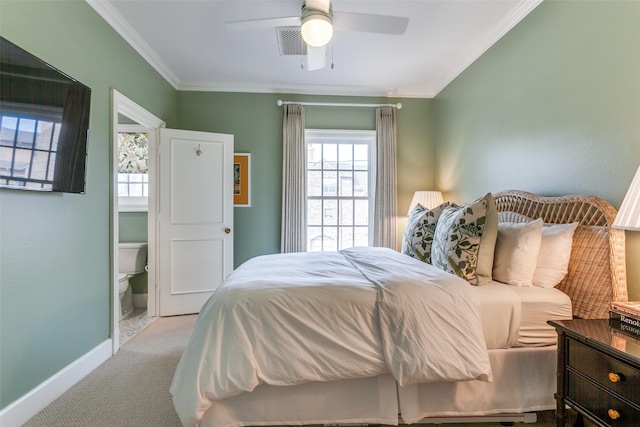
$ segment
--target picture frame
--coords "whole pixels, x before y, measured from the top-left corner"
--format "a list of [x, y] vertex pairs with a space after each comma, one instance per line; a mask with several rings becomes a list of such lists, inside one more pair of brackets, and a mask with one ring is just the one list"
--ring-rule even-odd
[[251, 196], [250, 165], [251, 155], [248, 153], [234, 153], [234, 183], [233, 181], [234, 188], [233, 192], [234, 196], [234, 207], [250, 207]]

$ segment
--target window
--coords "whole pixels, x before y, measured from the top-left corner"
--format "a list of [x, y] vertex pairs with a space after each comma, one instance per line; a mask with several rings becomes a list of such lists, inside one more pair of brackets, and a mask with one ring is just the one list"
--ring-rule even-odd
[[53, 114], [49, 118], [45, 112], [41, 116], [25, 115], [5, 111], [0, 116], [0, 182], [4, 185], [30, 188], [42, 190], [51, 190], [53, 183], [53, 173], [55, 164], [57, 145], [61, 127], [60, 116]]
[[148, 207], [149, 182], [148, 171], [149, 155], [148, 132], [143, 127], [132, 125], [120, 125], [118, 135], [118, 207], [120, 211], [146, 211]]
[[370, 244], [372, 231], [369, 226], [373, 205], [373, 185], [375, 173], [375, 131], [315, 130], [305, 130], [307, 154], [307, 251], [336, 251], [355, 246], [366, 246]]

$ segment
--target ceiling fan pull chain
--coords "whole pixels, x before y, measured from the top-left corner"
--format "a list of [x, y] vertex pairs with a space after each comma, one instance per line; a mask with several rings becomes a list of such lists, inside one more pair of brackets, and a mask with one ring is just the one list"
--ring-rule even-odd
[[334, 38], [332, 38], [331, 43], [331, 56], [332, 54], [331, 63], [331, 69], [334, 69]]

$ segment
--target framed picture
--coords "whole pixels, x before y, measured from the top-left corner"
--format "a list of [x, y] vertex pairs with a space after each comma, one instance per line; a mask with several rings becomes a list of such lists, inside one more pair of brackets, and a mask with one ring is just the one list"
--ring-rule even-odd
[[236, 153], [234, 156], [234, 206], [239, 207], [250, 207], [250, 154], [246, 153]]

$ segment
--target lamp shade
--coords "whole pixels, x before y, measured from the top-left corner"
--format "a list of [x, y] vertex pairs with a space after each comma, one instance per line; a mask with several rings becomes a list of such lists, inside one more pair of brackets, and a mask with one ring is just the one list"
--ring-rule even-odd
[[414, 195], [409, 208], [408, 213], [410, 213], [415, 206], [419, 204], [428, 209], [432, 209], [438, 206], [444, 202], [443, 197], [441, 192], [437, 191], [415, 191]]
[[624, 199], [613, 224], [614, 229], [615, 228], [640, 231], [640, 167], [639, 167]]

